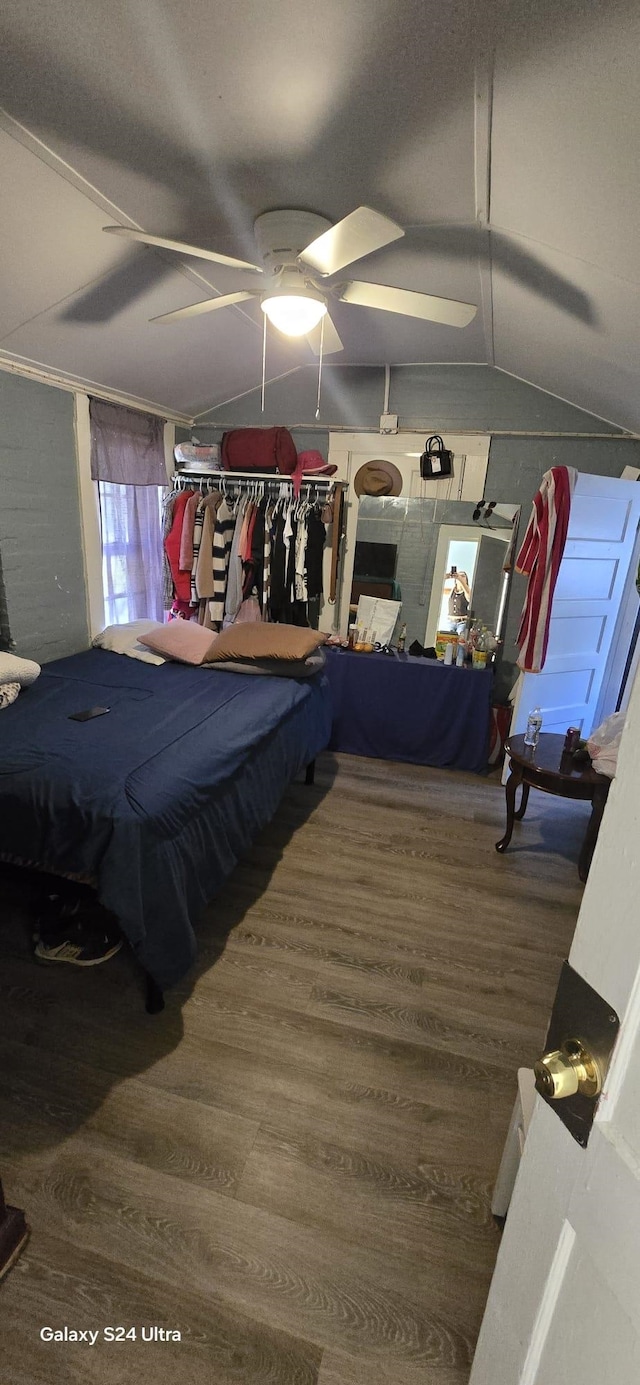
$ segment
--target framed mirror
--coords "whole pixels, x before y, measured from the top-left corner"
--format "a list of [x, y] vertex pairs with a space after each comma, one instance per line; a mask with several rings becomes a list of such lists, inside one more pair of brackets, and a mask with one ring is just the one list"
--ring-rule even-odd
[[407, 624], [407, 648], [415, 640], [425, 647], [434, 645], [437, 630], [456, 630], [471, 612], [500, 638], [515, 553], [520, 506], [484, 501], [477, 505], [466, 501], [362, 496], [359, 508], [350, 603], [352, 611], [362, 594], [401, 601], [400, 621]]

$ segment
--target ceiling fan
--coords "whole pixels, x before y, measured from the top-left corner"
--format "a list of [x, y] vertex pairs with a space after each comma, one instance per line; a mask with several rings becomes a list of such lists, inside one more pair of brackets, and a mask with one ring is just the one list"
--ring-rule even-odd
[[261, 265], [122, 226], [107, 226], [103, 230], [127, 239], [265, 276], [263, 285], [220, 295], [156, 317], [153, 322], [171, 323], [253, 299], [259, 300], [262, 310], [273, 326], [290, 337], [306, 337], [316, 354], [342, 351], [343, 345], [327, 310], [330, 299], [457, 327], [466, 327], [478, 311], [475, 305], [381, 284], [356, 280], [326, 283], [349, 265], [402, 237], [405, 232], [391, 219], [363, 205], [335, 224], [320, 215], [292, 209], [276, 210], [260, 215], [253, 224]]

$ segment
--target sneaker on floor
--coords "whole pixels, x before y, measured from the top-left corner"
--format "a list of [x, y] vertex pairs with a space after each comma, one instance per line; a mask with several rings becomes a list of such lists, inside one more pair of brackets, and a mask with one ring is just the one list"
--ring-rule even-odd
[[85, 919], [81, 915], [69, 920], [61, 920], [61, 926], [55, 935], [52, 930], [45, 936], [41, 936], [35, 947], [35, 956], [39, 961], [65, 963], [72, 966], [85, 967], [94, 966], [107, 961], [121, 949], [123, 941], [117, 930], [111, 926]]

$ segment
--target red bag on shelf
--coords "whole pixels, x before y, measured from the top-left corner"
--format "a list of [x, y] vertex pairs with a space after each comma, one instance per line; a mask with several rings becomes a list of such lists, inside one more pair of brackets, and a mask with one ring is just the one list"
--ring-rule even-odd
[[270, 428], [240, 428], [224, 433], [221, 444], [221, 457], [223, 469], [230, 471], [251, 471], [276, 472], [287, 475], [292, 474], [296, 466], [297, 458], [297, 450], [292, 435], [286, 427], [272, 427]]

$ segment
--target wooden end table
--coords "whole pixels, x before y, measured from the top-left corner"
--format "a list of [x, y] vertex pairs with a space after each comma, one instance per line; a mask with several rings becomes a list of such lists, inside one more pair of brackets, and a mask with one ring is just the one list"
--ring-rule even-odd
[[0, 1181], [0, 1280], [15, 1263], [25, 1245], [29, 1235], [29, 1229], [22, 1211], [5, 1203], [2, 1186]]
[[[611, 782], [607, 777], [596, 772], [591, 766], [575, 766], [572, 756], [564, 751], [564, 735], [542, 732], [535, 748], [524, 744], [524, 735], [514, 735], [505, 741], [505, 751], [510, 760], [510, 775], [506, 785], [507, 822], [504, 835], [496, 845], [496, 850], [501, 853], [505, 852], [511, 840], [514, 822], [522, 820], [526, 810], [530, 787], [558, 796], [592, 802], [592, 811], [580, 853], [578, 865], [579, 877], [584, 882], [587, 878]], [[516, 810], [516, 796], [519, 786], [522, 790], [520, 805]]]

